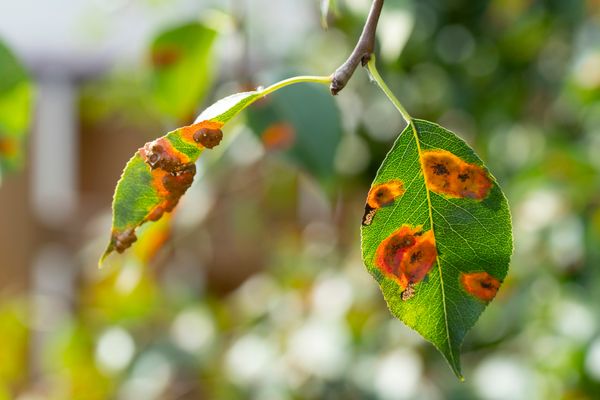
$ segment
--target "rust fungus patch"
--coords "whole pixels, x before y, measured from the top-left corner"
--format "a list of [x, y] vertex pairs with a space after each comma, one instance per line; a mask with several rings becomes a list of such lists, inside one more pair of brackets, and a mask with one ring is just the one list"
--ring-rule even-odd
[[485, 302], [491, 301], [495, 296], [500, 286], [501, 282], [490, 274], [482, 271], [483, 272], [466, 273], [462, 273], [460, 279], [462, 285], [466, 292], [479, 299]]
[[195, 165], [190, 163], [182, 166], [175, 172], [168, 172], [164, 170], [156, 170], [152, 172], [153, 178], [153, 184], [162, 201], [150, 211], [146, 219], [148, 221], [156, 221], [160, 219], [165, 212], [171, 212], [176, 206], [183, 195], [189, 188], [193, 182], [196, 171]]
[[200, 144], [206, 148], [211, 149], [216, 146], [220, 143], [223, 137], [223, 133], [222, 133], [221, 129], [204, 128], [200, 128], [199, 130], [194, 133], [193, 138], [196, 143]]
[[375, 257], [375, 264], [386, 277], [393, 279], [401, 286], [406, 294], [403, 293], [404, 300], [408, 300], [414, 296], [414, 285], [418, 283], [424, 279], [431, 269], [436, 260], [437, 254], [433, 233], [431, 230], [423, 232], [420, 227], [412, 228], [408, 225], [404, 225], [394, 232], [378, 246]]
[[365, 206], [365, 212], [363, 216], [362, 223], [365, 226], [370, 225], [378, 209], [393, 204], [396, 199], [404, 194], [405, 190], [402, 181], [398, 180], [391, 180], [391, 181], [373, 186], [370, 190], [367, 197], [367, 202]]
[[[207, 148], [211, 148], [217, 145], [221, 140], [223, 135], [221, 129], [223, 127], [223, 123], [221, 122], [205, 120], [194, 124], [182, 127], [179, 130], [182, 140], [191, 143], [199, 144]], [[205, 144], [201, 142], [205, 140]], [[214, 140], [218, 138], [218, 141]], [[211, 147], [207, 146], [211, 144]]]
[[434, 192], [457, 198], [468, 198], [477, 200], [481, 200], [487, 197], [492, 186], [492, 181], [484, 168], [474, 164], [467, 163], [455, 155], [445, 150], [429, 150], [422, 153], [422, 161], [427, 187]]
[[281, 122], [270, 125], [267, 129], [265, 129], [261, 136], [262, 142], [265, 148], [270, 151], [280, 150], [285, 150], [292, 147], [296, 137], [294, 127], [290, 124]]
[[114, 248], [118, 253], [122, 253], [134, 243], [137, 239], [134, 228], [130, 228], [123, 231], [124, 232], [119, 232], [113, 231], [111, 239], [112, 244]]
[[143, 148], [139, 149], [139, 153], [148, 165], [153, 169], [160, 169], [174, 174], [184, 168], [190, 161], [189, 157], [175, 149], [167, 138], [163, 137], [145, 144]]
[[401, 299], [402, 301], [406, 301], [414, 297], [415, 293], [415, 288], [414, 284], [411, 284], [409, 283], [406, 288], [402, 293], [401, 295]]

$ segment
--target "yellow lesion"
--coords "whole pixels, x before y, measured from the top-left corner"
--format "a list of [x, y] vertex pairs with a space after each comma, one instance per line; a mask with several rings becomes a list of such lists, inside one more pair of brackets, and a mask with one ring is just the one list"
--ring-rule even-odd
[[487, 172], [484, 168], [475, 164], [471, 164], [464, 161], [452, 153], [445, 150], [428, 150], [421, 153], [422, 166], [426, 183], [429, 190], [451, 197], [458, 198], [468, 198], [476, 200], [481, 200], [487, 197], [492, 186], [492, 181]]

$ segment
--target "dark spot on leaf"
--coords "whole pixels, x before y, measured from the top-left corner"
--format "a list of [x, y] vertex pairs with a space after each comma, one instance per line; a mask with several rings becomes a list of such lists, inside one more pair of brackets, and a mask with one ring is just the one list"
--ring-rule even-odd
[[122, 253], [134, 243], [137, 239], [134, 228], [129, 228], [124, 231], [119, 233], [113, 231], [112, 241], [114, 248], [118, 253]]
[[414, 263], [420, 260], [422, 256], [422, 252], [421, 251], [417, 251], [412, 254], [410, 260], [411, 263]]
[[181, 153], [175, 150], [168, 140], [164, 137], [151, 142], [146, 143], [144, 147], [140, 149], [140, 153], [148, 164], [153, 169], [162, 169], [168, 172], [173, 173], [178, 171], [185, 167], [187, 163], [187, 157]]
[[193, 138], [195, 142], [200, 144], [206, 148], [211, 149], [216, 146], [220, 143], [223, 137], [223, 133], [220, 129], [206, 128], [201, 128], [193, 134]]
[[449, 173], [448, 169], [447, 168], [444, 164], [438, 163], [436, 164], [434, 164], [432, 168], [435, 175], [448, 175]]
[[415, 285], [411, 283], [409, 283], [406, 288], [401, 294], [401, 299], [402, 301], [406, 301], [412, 298], [413, 298], [416, 293], [415, 289]]
[[159, 206], [156, 206], [148, 216], [146, 219], [150, 221], [158, 221], [163, 215], [165, 211], [163, 207]]
[[179, 171], [165, 175], [162, 179], [162, 184], [167, 193], [164, 205], [164, 212], [171, 212], [178, 203], [180, 198], [192, 184], [196, 172], [196, 168], [194, 164], [187, 164]]
[[376, 209], [372, 208], [367, 203], [365, 206], [365, 211], [362, 220], [362, 224], [363, 226], [367, 226], [371, 224], [374, 216], [376, 212]]

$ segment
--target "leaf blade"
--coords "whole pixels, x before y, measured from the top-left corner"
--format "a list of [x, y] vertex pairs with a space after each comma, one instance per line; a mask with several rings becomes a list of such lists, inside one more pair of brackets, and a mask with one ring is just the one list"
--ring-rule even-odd
[[[99, 261], [100, 266], [113, 251], [122, 252], [131, 246], [137, 239], [135, 232], [138, 227], [149, 221], [157, 221], [166, 213], [171, 212], [192, 183], [195, 173], [195, 163], [204, 148], [211, 148], [218, 144], [222, 137], [222, 126], [258, 99], [291, 84], [305, 82], [329, 83], [329, 77], [311, 77], [301, 76], [284, 80], [265, 88], [239, 93], [223, 98], [204, 110], [192, 125], [181, 127], [151, 142], [146, 143], [128, 162], [117, 185], [113, 199], [113, 213], [111, 238]], [[213, 138], [207, 141], [207, 133]]]
[[[486, 171], [492, 185], [486, 198], [480, 200], [470, 197], [471, 192], [464, 190], [464, 197], [451, 197], [446, 193], [437, 193], [433, 191], [427, 177], [429, 173], [425, 171], [423, 154], [443, 149], [456, 155], [467, 164], [485, 169], [482, 162], [468, 145], [451, 132], [435, 124], [420, 120], [414, 120], [414, 126], [410, 125], [402, 132], [380, 167], [373, 184], [373, 188], [394, 180], [403, 182], [404, 192], [390, 204], [385, 204], [373, 212], [367, 203], [366, 211], [373, 213], [371, 223], [363, 226], [361, 232], [363, 243], [363, 260], [369, 271], [379, 283], [387, 303], [392, 313], [435, 345], [444, 356], [457, 376], [461, 378], [459, 350], [466, 333], [472, 327], [487, 304], [466, 291], [463, 277], [482, 271], [501, 282], [505, 277], [512, 252], [512, 237], [508, 204], [493, 176]], [[398, 227], [404, 225], [420, 228], [422, 232], [431, 231], [435, 239], [436, 261], [426, 275], [427, 279], [415, 282], [408, 291], [408, 280], [403, 287], [384, 273], [374, 259], [376, 252], [382, 241], [391, 236]], [[493, 220], [499, 225], [492, 229], [484, 224]], [[404, 299], [406, 291], [412, 292], [411, 297]]]

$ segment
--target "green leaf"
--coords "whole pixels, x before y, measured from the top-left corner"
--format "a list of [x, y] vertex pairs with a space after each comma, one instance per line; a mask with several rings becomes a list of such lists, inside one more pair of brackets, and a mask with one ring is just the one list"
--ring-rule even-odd
[[152, 44], [150, 57], [152, 66], [151, 78], [153, 97], [160, 111], [180, 122], [190, 120], [204, 96], [213, 83], [215, 61], [213, 57], [212, 46], [216, 37], [215, 31], [199, 23], [194, 22], [170, 29], [160, 34]]
[[324, 29], [328, 29], [328, 23], [329, 17], [331, 13], [336, 14], [338, 13], [337, 8], [337, 0], [321, 0], [320, 10], [321, 12], [321, 24]]
[[137, 239], [135, 232], [138, 227], [146, 222], [159, 220], [164, 214], [172, 211], [181, 197], [192, 184], [195, 173], [195, 163], [203, 150], [218, 145], [222, 137], [221, 129], [225, 123], [258, 99], [288, 85], [301, 82], [314, 82], [329, 84], [330, 77], [295, 77], [277, 83], [269, 87], [248, 92], [237, 93], [220, 100], [202, 112], [194, 124], [179, 128], [151, 142], [147, 143], [129, 160], [117, 185], [113, 201], [113, 213], [111, 239], [100, 261], [100, 265], [112, 251], [123, 252]]
[[26, 70], [9, 48], [0, 41], [0, 160], [0, 177], [5, 170], [11, 171], [20, 167], [23, 161], [23, 149], [31, 115], [33, 99], [33, 88]]
[[278, 92], [248, 111], [248, 123], [254, 133], [259, 136], [266, 150], [280, 154], [314, 176], [324, 179], [331, 177], [334, 170], [333, 162], [338, 145], [342, 135], [342, 129], [340, 116], [333, 97], [328, 93], [312, 86], [304, 85], [293, 87], [285, 91]]
[[457, 376], [461, 378], [460, 347], [466, 334], [495, 295], [507, 272], [512, 250], [511, 220], [507, 201], [496, 181], [470, 147], [453, 133], [433, 123], [420, 120], [414, 120], [401, 134], [381, 165], [368, 195], [362, 230], [362, 252], [364, 263], [380, 285], [389, 308], [394, 315], [435, 345], [444, 356]]

